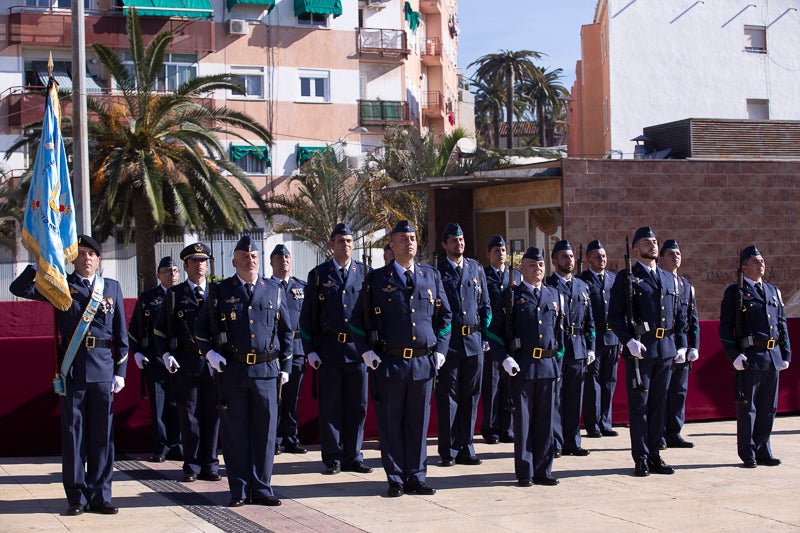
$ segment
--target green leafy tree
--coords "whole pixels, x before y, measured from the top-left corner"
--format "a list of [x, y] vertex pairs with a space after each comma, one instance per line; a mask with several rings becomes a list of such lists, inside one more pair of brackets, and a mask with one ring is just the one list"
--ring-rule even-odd
[[520, 80], [516, 92], [534, 108], [540, 140], [540, 146], [545, 147], [549, 144], [548, 132], [553, 130], [554, 123], [557, 117], [561, 116], [564, 109], [564, 103], [563, 99], [569, 96], [569, 90], [560, 83], [562, 76], [562, 69], [547, 70], [539, 66], [542, 76], [537, 80], [532, 79]]

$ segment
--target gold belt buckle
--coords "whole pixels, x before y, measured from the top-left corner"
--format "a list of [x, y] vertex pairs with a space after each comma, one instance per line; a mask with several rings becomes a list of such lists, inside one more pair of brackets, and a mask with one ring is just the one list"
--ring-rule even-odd
[[256, 352], [252, 351], [246, 354], [246, 364], [248, 365], [252, 365], [256, 364]]
[[541, 350], [543, 349], [538, 347], [533, 349], [532, 356], [533, 359], [541, 359], [543, 350]]
[[405, 359], [411, 359], [413, 356], [413, 348], [404, 348], [402, 357]]
[[337, 341], [340, 343], [347, 343], [347, 334], [345, 333], [340, 332], [337, 336]]
[[87, 336], [85, 340], [85, 345], [88, 351], [95, 348], [95, 342], [96, 338], [92, 336]]
[[767, 342], [767, 348], [768, 350], [772, 350], [776, 345], [776, 341], [774, 338], [770, 338]]
[[665, 328], [657, 328], [655, 332], [655, 336], [657, 339], [661, 339], [664, 337], [665, 333]]
[[469, 336], [471, 333], [470, 328], [471, 327], [462, 325], [462, 332], [461, 330], [462, 336]]

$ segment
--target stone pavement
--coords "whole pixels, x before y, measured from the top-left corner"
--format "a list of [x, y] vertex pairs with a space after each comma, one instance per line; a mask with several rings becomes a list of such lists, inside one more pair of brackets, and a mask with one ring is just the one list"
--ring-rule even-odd
[[583, 446], [593, 451], [589, 457], [565, 457], [555, 460], [554, 473], [562, 482], [556, 487], [517, 488], [513, 472], [513, 444], [486, 445], [478, 436], [475, 449], [484, 461], [480, 466], [439, 467], [434, 438], [429, 441], [429, 482], [439, 490], [435, 496], [386, 497], [387, 485], [380, 464], [377, 442], [365, 443], [364, 458], [376, 470], [371, 474], [344, 473], [324, 477], [317, 447], [305, 455], [283, 454], [277, 457], [273, 484], [284, 505], [276, 508], [247, 506], [233, 510], [223, 507], [228, 497], [226, 481], [183, 483], [179, 462], [148, 463], [144, 455], [118, 458], [113, 501], [121, 510], [115, 517], [87, 513], [78, 517], [65, 516], [66, 502], [60, 482], [59, 458], [0, 458], [0, 532], [39, 531], [97, 532], [110, 529], [126, 532], [312, 532], [467, 532], [551, 530], [590, 531], [800, 531], [800, 416], [777, 418], [772, 439], [773, 453], [784, 461], [779, 467], [738, 468], [734, 421], [691, 423], [684, 428], [683, 436], [697, 445], [692, 449], [671, 449], [661, 453], [678, 471], [672, 476], [633, 477], [627, 428], [620, 428], [620, 437], [583, 440]]

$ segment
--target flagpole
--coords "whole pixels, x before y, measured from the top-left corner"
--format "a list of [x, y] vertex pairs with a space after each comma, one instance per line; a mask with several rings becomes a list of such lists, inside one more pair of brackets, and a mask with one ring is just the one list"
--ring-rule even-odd
[[77, 230], [79, 234], [91, 235], [91, 208], [89, 178], [86, 82], [85, 26], [84, 7], [84, 2], [80, 0], [73, 0], [71, 4], [72, 8], [72, 69], [73, 94], [72, 98], [73, 106], [72, 120], [73, 154], [73, 185]]

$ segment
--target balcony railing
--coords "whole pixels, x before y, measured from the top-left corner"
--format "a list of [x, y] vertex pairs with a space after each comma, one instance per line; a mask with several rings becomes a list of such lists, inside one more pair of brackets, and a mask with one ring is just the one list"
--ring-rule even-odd
[[422, 104], [423, 114], [427, 116], [433, 115], [438, 116], [442, 116], [444, 111], [444, 98], [441, 92], [435, 91], [422, 92]]
[[402, 30], [391, 29], [357, 28], [357, 37], [358, 51], [361, 55], [405, 59], [410, 51], [407, 44], [407, 37], [406, 32]]
[[408, 103], [403, 101], [371, 100], [359, 100], [359, 125], [364, 126], [379, 126], [399, 124], [410, 124], [409, 115]]
[[436, 37], [432, 37], [430, 38], [426, 38], [423, 46], [421, 52], [422, 61], [425, 66], [432, 66], [441, 65], [442, 47], [440, 38]]

